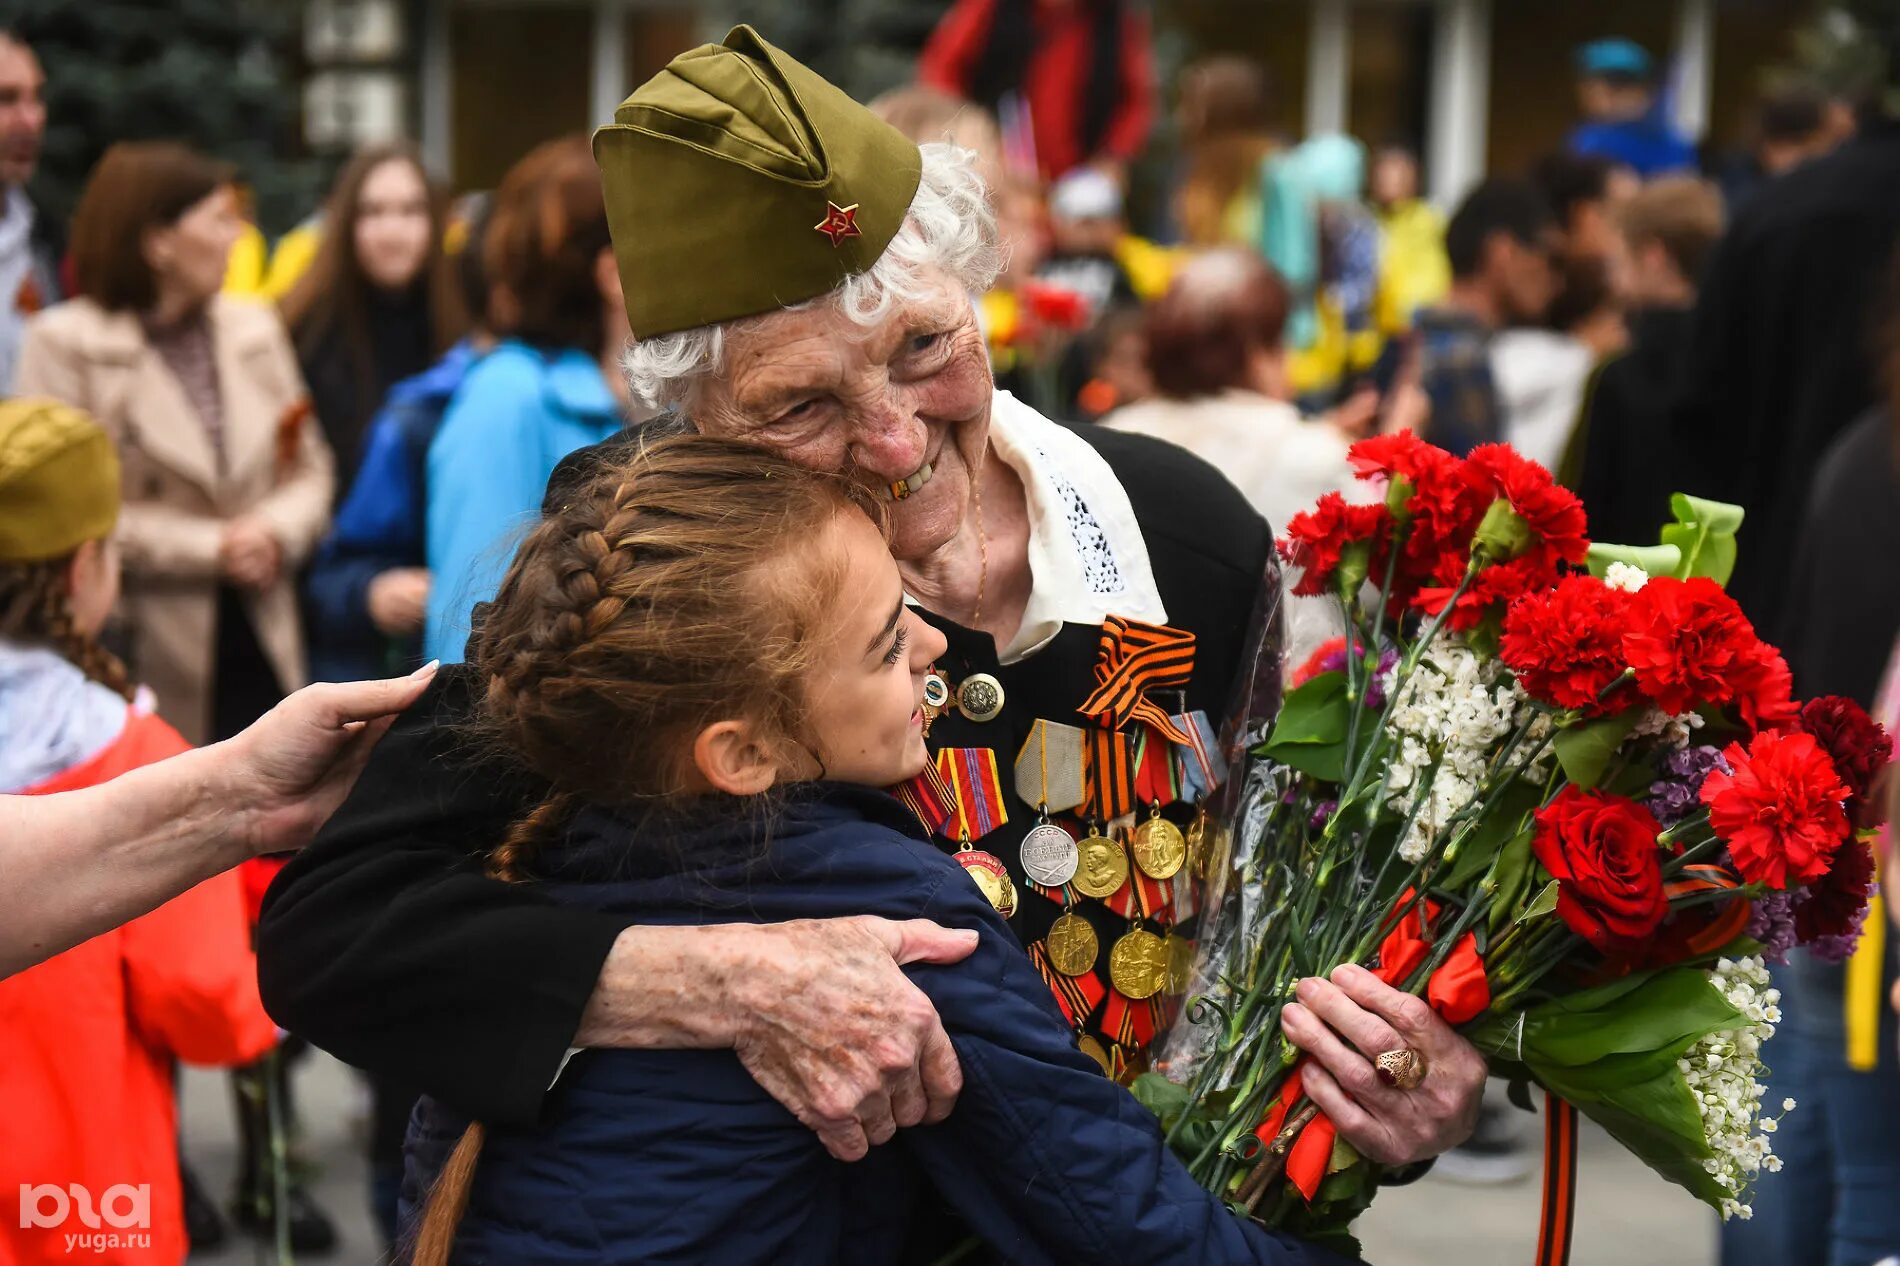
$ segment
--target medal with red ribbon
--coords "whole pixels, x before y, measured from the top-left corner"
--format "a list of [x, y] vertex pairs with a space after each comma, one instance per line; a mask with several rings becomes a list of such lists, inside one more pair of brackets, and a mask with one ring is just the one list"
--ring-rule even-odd
[[890, 789], [891, 794], [913, 812], [929, 835], [939, 834], [952, 815], [953, 794], [934, 764], [927, 764], [918, 775]]
[[994, 854], [974, 848], [974, 840], [986, 836], [1006, 823], [1007, 817], [996, 756], [992, 749], [943, 748], [936, 756], [936, 771], [949, 790], [951, 811], [949, 824], [954, 826], [959, 847], [955, 857], [993, 906], [1006, 917], [1013, 915], [1017, 904], [1017, 890], [1004, 865]]
[[1190, 741], [1173, 719], [1147, 695], [1150, 691], [1186, 688], [1192, 673], [1195, 637], [1189, 631], [1110, 616], [1105, 620], [1095, 671], [1097, 688], [1078, 710], [1104, 729], [1121, 731], [1137, 721], [1152, 727], [1177, 744]]

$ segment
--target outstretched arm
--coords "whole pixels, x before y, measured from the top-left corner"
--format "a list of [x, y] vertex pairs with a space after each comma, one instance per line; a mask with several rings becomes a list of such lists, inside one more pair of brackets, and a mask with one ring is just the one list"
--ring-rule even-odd
[[233, 739], [142, 767], [96, 787], [44, 796], [0, 796], [0, 932], [0, 976], [11, 974], [144, 913], [249, 856], [301, 847], [343, 799], [394, 714], [415, 701], [427, 684], [431, 669], [410, 678], [379, 682], [316, 685], [298, 691]]

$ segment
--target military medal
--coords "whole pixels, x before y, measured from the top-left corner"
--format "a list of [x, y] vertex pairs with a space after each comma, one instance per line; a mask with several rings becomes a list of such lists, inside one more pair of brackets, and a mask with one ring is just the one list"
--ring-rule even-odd
[[1087, 794], [1084, 782], [1084, 731], [1078, 727], [1037, 719], [1016, 758], [1014, 768], [1016, 790], [1023, 803], [1038, 806], [1040, 813], [1062, 812], [1082, 805]]
[[934, 668], [926, 674], [923, 687], [921, 708], [924, 719], [924, 733], [928, 737], [930, 726], [945, 710], [951, 698], [947, 680]]
[[1068, 976], [1079, 976], [1093, 970], [1099, 953], [1099, 941], [1093, 927], [1082, 917], [1072, 912], [1065, 912], [1051, 926], [1045, 938], [1045, 945], [1050, 964], [1056, 971]]
[[1118, 940], [1110, 950], [1110, 979], [1116, 990], [1128, 998], [1137, 1001], [1147, 999], [1161, 990], [1167, 979], [1169, 953], [1163, 939], [1142, 928], [1136, 926]]
[[966, 836], [954, 856], [993, 907], [1006, 918], [1013, 916], [1017, 905], [1018, 892], [1001, 860], [987, 851], [977, 850]]
[[1005, 866], [994, 854], [974, 848], [974, 840], [988, 835], [1006, 822], [1007, 813], [1000, 790], [1000, 777], [994, 752], [986, 748], [944, 748], [937, 753], [935, 764], [942, 783], [948, 788], [952, 804], [950, 819], [955, 824], [959, 847], [954, 859], [963, 867], [995, 909], [1008, 918], [1015, 912], [1018, 894]]
[[976, 673], [966, 678], [957, 686], [956, 697], [958, 711], [968, 720], [979, 723], [988, 722], [1000, 714], [1004, 705], [1004, 693], [1000, 682], [990, 674]]
[[1179, 828], [1160, 815], [1158, 803], [1153, 808], [1149, 818], [1136, 827], [1132, 834], [1131, 847], [1136, 863], [1145, 874], [1157, 880], [1167, 880], [1179, 871], [1187, 855], [1186, 842]]
[[1019, 853], [1022, 869], [1031, 880], [1045, 888], [1060, 888], [1074, 878], [1081, 856], [1074, 838], [1064, 828], [1043, 819], [1026, 834], [1020, 846]]
[[1109, 1055], [1100, 1042], [1092, 1035], [1084, 1033], [1077, 1035], [1078, 1048], [1099, 1066], [1105, 1076], [1112, 1076], [1112, 1067]]
[[1129, 874], [1128, 857], [1120, 841], [1111, 835], [1106, 835], [1092, 825], [1089, 832], [1078, 844], [1079, 862], [1072, 881], [1078, 891], [1089, 897], [1104, 898], [1111, 896], [1126, 884]]
[[1163, 939], [1168, 952], [1163, 992], [1173, 995], [1183, 994], [1191, 987], [1195, 953], [1195, 943], [1185, 937], [1170, 935]]

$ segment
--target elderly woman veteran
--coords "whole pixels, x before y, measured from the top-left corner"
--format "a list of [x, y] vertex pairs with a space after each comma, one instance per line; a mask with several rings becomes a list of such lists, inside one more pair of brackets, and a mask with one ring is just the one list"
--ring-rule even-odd
[[[993, 387], [971, 302], [998, 268], [992, 213], [967, 155], [947, 145], [915, 145], [743, 26], [718, 45], [687, 52], [629, 98], [595, 140], [635, 342], [625, 360], [634, 389], [654, 403], [685, 405], [701, 429], [770, 446], [813, 468], [853, 471], [894, 497], [891, 543], [911, 598], [947, 637], [945, 711], [930, 734], [952, 793], [945, 847], [969, 835], [968, 865], [1001, 864], [990, 885], [1090, 1051], [1116, 1072], [1140, 1064], [1164, 974], [1141, 969], [1170, 935], [1180, 858], [1125, 829], [1160, 815], [1189, 820], [1171, 787], [1211, 776], [1158, 741], [1135, 767], [1128, 717], [1096, 698], [1096, 671], [1146, 637], [1183, 649], [1148, 714], [1189, 740], [1226, 711], [1255, 601], [1276, 589], [1268, 527], [1214, 468], [1151, 438], [1059, 427]], [[941, 1028], [898, 966], [960, 958], [970, 943], [936, 926], [867, 920], [680, 929], [620, 927], [482, 875], [471, 858], [533, 801], [534, 789], [457, 746], [473, 683], [450, 667], [381, 745], [351, 800], [273, 889], [260, 930], [263, 995], [276, 1017], [351, 1062], [402, 1077], [491, 1124], [532, 1120], [569, 1046], [734, 1047], [758, 1080], [847, 1160], [904, 1126], [947, 1113], [960, 1076]], [[1309, 1091], [1357, 1147], [1390, 1164], [1430, 1157], [1468, 1134], [1485, 1072], [1480, 1057], [1416, 1000], [1352, 972], [1304, 984], [1287, 1033], [1320, 1063]], [[1411, 1092], [1381, 1085], [1370, 1059], [1400, 1045], [1419, 1050], [1432, 1070]]]

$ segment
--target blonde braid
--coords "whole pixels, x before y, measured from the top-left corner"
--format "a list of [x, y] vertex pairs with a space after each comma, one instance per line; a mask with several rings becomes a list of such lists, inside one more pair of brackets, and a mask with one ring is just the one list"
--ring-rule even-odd
[[134, 693], [124, 664], [77, 625], [66, 588], [66, 577], [71, 558], [26, 563], [0, 564], [0, 635], [46, 643], [81, 670], [88, 678], [130, 701]]

